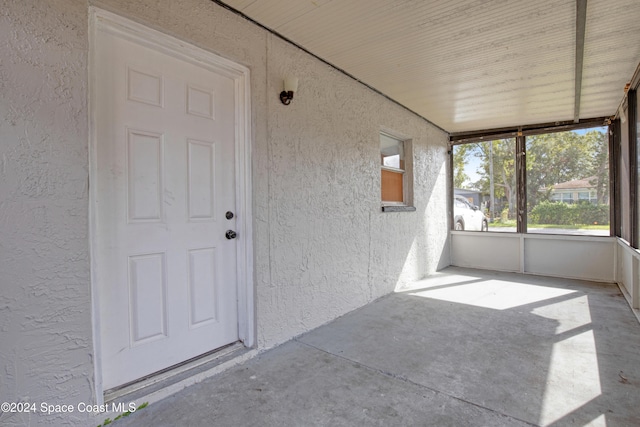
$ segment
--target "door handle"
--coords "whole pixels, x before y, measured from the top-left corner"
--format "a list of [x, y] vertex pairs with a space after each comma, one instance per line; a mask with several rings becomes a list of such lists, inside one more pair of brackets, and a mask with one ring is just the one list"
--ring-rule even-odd
[[234, 239], [237, 237], [237, 233], [235, 231], [231, 230], [227, 230], [225, 234], [225, 237], [230, 240], [233, 239]]

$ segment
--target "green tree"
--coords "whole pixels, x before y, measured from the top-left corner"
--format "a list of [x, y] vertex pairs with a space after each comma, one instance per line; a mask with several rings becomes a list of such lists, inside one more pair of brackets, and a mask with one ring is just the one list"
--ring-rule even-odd
[[591, 184], [595, 186], [596, 190], [597, 204], [608, 204], [609, 196], [609, 160], [608, 139], [605, 133], [598, 131], [590, 131], [585, 134], [584, 137], [592, 154], [590, 177], [595, 177], [591, 180]]
[[[490, 194], [490, 190], [491, 183], [493, 180], [494, 192], [494, 203], [499, 200], [506, 199], [510, 218], [513, 218], [515, 214], [517, 190], [515, 167], [515, 139], [501, 139], [503, 140], [488, 141], [476, 144], [476, 149], [473, 154], [481, 159], [479, 171], [480, 178], [476, 184], [477, 188], [486, 194]], [[493, 162], [493, 168], [490, 167]]]
[[[588, 178], [595, 189], [598, 204], [607, 204], [609, 199], [608, 140], [606, 133], [598, 130], [594, 130], [581, 134], [571, 131], [530, 136], [526, 137], [527, 199], [529, 213], [542, 201], [549, 201], [554, 185], [568, 181]], [[499, 208], [501, 199], [507, 202], [510, 219], [515, 217], [517, 190], [515, 163], [515, 138], [506, 139], [461, 145], [454, 147], [454, 184], [456, 188], [473, 188], [479, 190], [487, 197], [490, 193], [490, 187], [493, 182], [495, 208]], [[479, 160], [476, 172], [480, 178], [475, 182], [470, 182], [468, 167], [473, 156]]]
[[570, 131], [531, 136], [527, 137], [526, 152], [527, 174], [527, 202], [529, 212], [542, 201], [549, 200], [554, 185], [560, 183], [573, 180], [592, 178], [591, 183], [596, 189], [598, 203], [605, 203], [608, 198], [608, 148], [605, 135], [599, 131], [590, 131], [583, 135]]
[[464, 188], [466, 182], [468, 182], [470, 178], [465, 172], [468, 161], [469, 156], [473, 148], [473, 146], [469, 144], [464, 145], [458, 145], [453, 147], [453, 168], [454, 174], [453, 178], [454, 184], [454, 188]]

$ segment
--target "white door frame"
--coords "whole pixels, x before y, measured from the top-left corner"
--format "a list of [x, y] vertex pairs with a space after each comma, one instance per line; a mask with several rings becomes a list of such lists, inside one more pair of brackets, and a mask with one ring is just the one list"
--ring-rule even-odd
[[111, 33], [185, 61], [190, 62], [233, 79], [235, 84], [235, 165], [237, 229], [238, 234], [237, 247], [238, 335], [246, 347], [253, 347], [255, 343], [255, 316], [253, 270], [251, 161], [250, 79], [250, 73], [248, 68], [190, 44], [117, 15], [92, 6], [89, 10], [89, 60], [88, 64], [89, 82], [89, 212], [91, 271], [91, 282], [95, 386], [97, 405], [104, 402], [103, 391], [100, 328], [98, 280], [96, 272], [96, 230], [95, 213], [97, 196], [97, 148], [95, 59], [96, 39], [99, 32]]

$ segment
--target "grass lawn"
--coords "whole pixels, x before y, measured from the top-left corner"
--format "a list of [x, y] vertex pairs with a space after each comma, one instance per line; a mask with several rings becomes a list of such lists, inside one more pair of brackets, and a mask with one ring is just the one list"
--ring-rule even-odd
[[[593, 224], [579, 224], [571, 225], [549, 224], [533, 224], [529, 223], [528, 228], [558, 229], [565, 229], [598, 230], [609, 230], [609, 225]], [[517, 225], [516, 221], [500, 222], [495, 222], [489, 223], [490, 227], [516, 227]]]

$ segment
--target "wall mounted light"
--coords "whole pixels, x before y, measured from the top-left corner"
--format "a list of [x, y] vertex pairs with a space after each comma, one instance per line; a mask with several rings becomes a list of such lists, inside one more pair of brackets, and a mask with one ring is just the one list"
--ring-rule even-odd
[[289, 105], [292, 99], [294, 94], [297, 90], [298, 84], [298, 78], [289, 76], [284, 78], [284, 90], [280, 94], [280, 98], [281, 102], [285, 105]]

